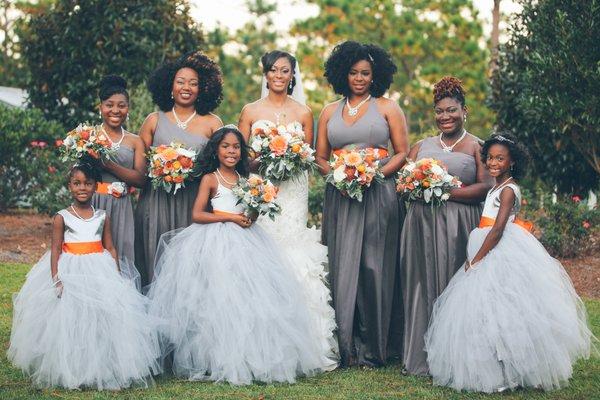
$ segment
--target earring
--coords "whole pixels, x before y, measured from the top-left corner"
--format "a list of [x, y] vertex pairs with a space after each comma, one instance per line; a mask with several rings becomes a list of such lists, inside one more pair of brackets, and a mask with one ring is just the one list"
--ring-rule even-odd
[[468, 121], [467, 120], [467, 116], [466, 113], [463, 117], [464, 122]]
[[171, 95], [171, 99], [174, 99], [174, 96], [172, 92]]
[[126, 114], [126, 120], [125, 118], [126, 122], [127, 123], [128, 123], [130, 119], [129, 113]]
[[292, 90], [293, 89], [292, 82], [290, 79], [289, 85], [289, 89]]
[[102, 114], [100, 110], [99, 113], [99, 117], [102, 121]]

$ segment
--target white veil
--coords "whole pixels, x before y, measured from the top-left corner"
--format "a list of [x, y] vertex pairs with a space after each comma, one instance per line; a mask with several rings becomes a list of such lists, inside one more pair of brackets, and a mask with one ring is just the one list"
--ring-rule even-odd
[[[304, 105], [306, 104], [306, 97], [303, 88], [302, 78], [301, 77], [299, 64], [296, 59], [296, 65], [294, 73], [294, 78], [295, 76], [296, 83], [290, 96], [295, 100]], [[267, 97], [269, 90], [267, 87], [267, 83], [265, 75], [263, 73], [261, 88], [261, 98]]]

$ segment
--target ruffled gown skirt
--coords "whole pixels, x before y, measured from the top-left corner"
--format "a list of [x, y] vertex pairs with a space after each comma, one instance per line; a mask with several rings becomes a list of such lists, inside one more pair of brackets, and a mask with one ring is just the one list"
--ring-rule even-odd
[[321, 369], [322, 352], [301, 287], [270, 237], [257, 225], [244, 229], [233, 223], [214, 223], [204, 225], [198, 224], [163, 235], [157, 255], [156, 279], [151, 285], [148, 295], [153, 302], [151, 314], [164, 318], [168, 321], [161, 333], [164, 355], [172, 352], [173, 373], [190, 380], [225, 381], [235, 385], [249, 384], [253, 381], [272, 382], [294, 382], [298, 375], [310, 375]]
[[[425, 339], [429, 369], [435, 384], [449, 386], [459, 390], [490, 392], [505, 388], [532, 387], [550, 390], [565, 386], [572, 374], [572, 365], [580, 357], [589, 357], [591, 333], [587, 325], [585, 308], [562, 265], [548, 254], [541, 244], [529, 233], [515, 224], [508, 223], [500, 242], [486, 257], [473, 268], [466, 272], [461, 268], [435, 303], [432, 318]], [[490, 228], [477, 228], [470, 235], [467, 251], [470, 259], [478, 252]]]
[[131, 282], [121, 277], [114, 261], [108, 252], [99, 253], [80, 255], [62, 253], [58, 263], [58, 275], [63, 284], [62, 297], [58, 297], [51, 278], [49, 251], [28, 273], [26, 282], [14, 299], [14, 312], [10, 346], [8, 352], [9, 359], [31, 377], [35, 385], [41, 387], [52, 387], [59, 386], [72, 389], [85, 387], [114, 390], [134, 385], [145, 387], [152, 383], [151, 375], [159, 372], [160, 347], [157, 332], [160, 321], [147, 317], [148, 300], [137, 291]]

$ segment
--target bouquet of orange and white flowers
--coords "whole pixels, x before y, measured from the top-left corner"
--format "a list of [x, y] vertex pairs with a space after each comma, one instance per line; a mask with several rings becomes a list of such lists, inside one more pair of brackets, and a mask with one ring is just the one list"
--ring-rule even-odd
[[266, 178], [278, 182], [284, 181], [290, 178], [294, 177], [307, 170], [313, 172], [316, 168], [314, 151], [309, 144], [304, 142], [304, 132], [300, 123], [294, 122], [287, 125], [276, 125], [269, 121], [260, 121], [253, 129], [250, 141], [250, 146], [256, 155], [256, 159], [260, 162], [259, 169], [259, 173]]
[[79, 160], [85, 157], [90, 157], [97, 160], [108, 158], [116, 152], [112, 147], [112, 143], [106, 133], [102, 131], [99, 127], [84, 124], [80, 124], [78, 127], [67, 133], [67, 135], [63, 140], [60, 149], [62, 156], [62, 160], [65, 162], [70, 160], [73, 161]]
[[402, 194], [409, 200], [421, 200], [434, 205], [439, 206], [449, 198], [451, 189], [461, 187], [462, 183], [457, 177], [448, 173], [446, 167], [438, 160], [430, 158], [425, 158], [414, 162], [409, 160], [405, 166], [398, 172], [397, 185], [397, 191]]
[[237, 184], [232, 189], [233, 193], [238, 197], [238, 204], [242, 204], [245, 209], [245, 215], [249, 216], [253, 214], [258, 215], [267, 215], [273, 220], [277, 214], [281, 213], [281, 207], [275, 201], [277, 194], [278, 188], [268, 180], [256, 175], [252, 175], [247, 178], [240, 177]]
[[331, 168], [326, 177], [327, 182], [331, 183], [338, 189], [351, 198], [362, 201], [363, 193], [371, 184], [373, 180], [381, 182], [384, 177], [379, 168], [379, 161], [380, 157], [378, 149], [367, 148], [365, 149], [343, 149], [334, 152], [333, 157], [329, 163]]
[[147, 153], [147, 157], [150, 163], [149, 168], [148, 175], [151, 179], [154, 188], [162, 187], [165, 191], [169, 193], [174, 189], [173, 194], [177, 192], [179, 188], [185, 187], [185, 182], [199, 175], [195, 171], [197, 152], [191, 149], [184, 148], [182, 144], [172, 142], [168, 145], [162, 145], [151, 147]]

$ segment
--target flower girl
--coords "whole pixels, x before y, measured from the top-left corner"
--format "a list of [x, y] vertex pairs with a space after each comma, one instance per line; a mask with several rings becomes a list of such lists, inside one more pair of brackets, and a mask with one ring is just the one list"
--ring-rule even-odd
[[195, 225], [163, 235], [157, 253], [156, 276], [148, 295], [153, 300], [151, 313], [169, 320], [163, 335], [165, 353], [173, 351], [173, 370], [176, 375], [192, 380], [226, 381], [232, 384], [249, 384], [253, 381], [274, 382], [294, 382], [297, 375], [309, 375], [320, 370], [321, 349], [310, 322], [307, 302], [302, 296], [302, 289], [270, 238], [246, 216], [231, 188], [235, 186], [240, 176], [246, 176], [248, 154], [241, 133], [229, 125], [215, 132], [206, 146], [200, 160], [203, 175], [193, 211]]
[[471, 232], [467, 248], [468, 259], [436, 302], [425, 340], [429, 369], [435, 384], [449, 386], [458, 390], [490, 392], [521, 387], [531, 387], [551, 390], [567, 385], [572, 373], [572, 366], [577, 359], [589, 356], [592, 335], [587, 325], [585, 308], [562, 265], [548, 254], [542, 245], [514, 219], [521, 205], [521, 193], [515, 181], [524, 173], [526, 152], [513, 136], [506, 134], [496, 134], [486, 141], [482, 149], [482, 156], [490, 173], [496, 180], [496, 184], [488, 193], [479, 227]]
[[104, 210], [96, 210], [90, 205], [98, 180], [98, 173], [90, 164], [82, 163], [74, 166], [69, 173], [68, 187], [73, 197], [73, 205], [58, 212], [54, 219], [51, 250], [29, 271], [24, 285], [14, 300], [14, 316], [8, 358], [31, 377], [35, 385], [43, 387], [90, 388], [115, 390], [133, 385], [146, 387], [152, 381], [151, 374], [160, 372], [159, 364], [160, 350], [157, 334], [158, 326], [147, 314], [147, 299], [136, 290], [133, 284], [121, 276], [116, 259], [116, 252], [111, 239], [110, 222]]

